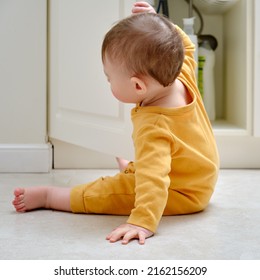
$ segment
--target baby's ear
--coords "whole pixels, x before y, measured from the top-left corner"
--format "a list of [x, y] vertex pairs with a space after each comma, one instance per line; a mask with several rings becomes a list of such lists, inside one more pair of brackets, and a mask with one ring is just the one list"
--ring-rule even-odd
[[145, 83], [142, 79], [135, 77], [131, 77], [131, 82], [133, 87], [137, 94], [145, 94], [147, 92], [147, 88]]

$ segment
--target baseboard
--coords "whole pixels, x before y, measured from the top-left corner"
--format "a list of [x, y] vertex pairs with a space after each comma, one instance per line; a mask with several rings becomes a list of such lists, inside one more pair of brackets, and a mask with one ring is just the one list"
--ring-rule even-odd
[[47, 173], [51, 170], [52, 166], [52, 146], [48, 143], [46, 144], [0, 144], [0, 172], [3, 173]]

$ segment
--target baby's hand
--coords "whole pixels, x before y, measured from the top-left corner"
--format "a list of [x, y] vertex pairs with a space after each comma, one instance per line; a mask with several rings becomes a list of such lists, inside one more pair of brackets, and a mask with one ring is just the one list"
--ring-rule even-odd
[[146, 229], [135, 225], [129, 224], [122, 224], [122, 225], [113, 230], [113, 231], [105, 238], [111, 242], [115, 242], [121, 239], [122, 237], [122, 244], [128, 244], [130, 240], [135, 239], [139, 239], [139, 244], [143, 245], [144, 243], [145, 245], [145, 239], [149, 237], [153, 236], [153, 232], [150, 231]]
[[132, 12], [133, 14], [138, 13], [146, 13], [144, 12], [151, 13], [156, 13], [156, 11], [154, 9], [149, 3], [145, 2], [136, 2], [135, 4], [134, 2], [134, 7], [132, 8]]

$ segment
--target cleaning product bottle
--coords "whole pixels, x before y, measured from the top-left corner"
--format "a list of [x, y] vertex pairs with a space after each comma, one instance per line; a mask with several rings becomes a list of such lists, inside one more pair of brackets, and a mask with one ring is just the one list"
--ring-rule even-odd
[[215, 114], [215, 90], [214, 73], [215, 57], [215, 53], [211, 47], [209, 41], [205, 40], [200, 44], [199, 51], [199, 87], [204, 103], [205, 108], [211, 121], [214, 121], [216, 117]]
[[[198, 66], [198, 42], [197, 35], [194, 34], [194, 23], [195, 17], [191, 17], [189, 18], [183, 18], [183, 29], [184, 31], [189, 37], [195, 46], [195, 49], [194, 58]], [[196, 77], [198, 77], [198, 70], [196, 66]]]

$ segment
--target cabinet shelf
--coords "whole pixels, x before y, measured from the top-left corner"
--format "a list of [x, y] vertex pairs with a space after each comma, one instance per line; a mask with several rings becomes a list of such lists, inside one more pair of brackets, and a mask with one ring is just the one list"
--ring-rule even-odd
[[[253, 47], [251, 42], [253, 42], [253, 0], [237, 0], [235, 4], [224, 13], [206, 14], [201, 11], [204, 22], [204, 27], [201, 34], [209, 34], [214, 36], [218, 42], [218, 46], [215, 52], [215, 65], [214, 69], [215, 91], [215, 108], [217, 121], [213, 121], [213, 126], [216, 132], [226, 134], [232, 133], [241, 135], [247, 133], [250, 129], [252, 125], [251, 119], [252, 105], [253, 80], [252, 79], [253, 75], [252, 71], [253, 59]], [[188, 17], [188, 4], [184, 1], [169, 1], [170, 18], [178, 25], [183, 27], [183, 18]], [[200, 29], [200, 23], [198, 17], [194, 11], [195, 23], [195, 32]]]
[[248, 135], [248, 131], [244, 128], [238, 126], [226, 120], [216, 120], [212, 122], [212, 125], [214, 133], [217, 136], [243, 136]]

